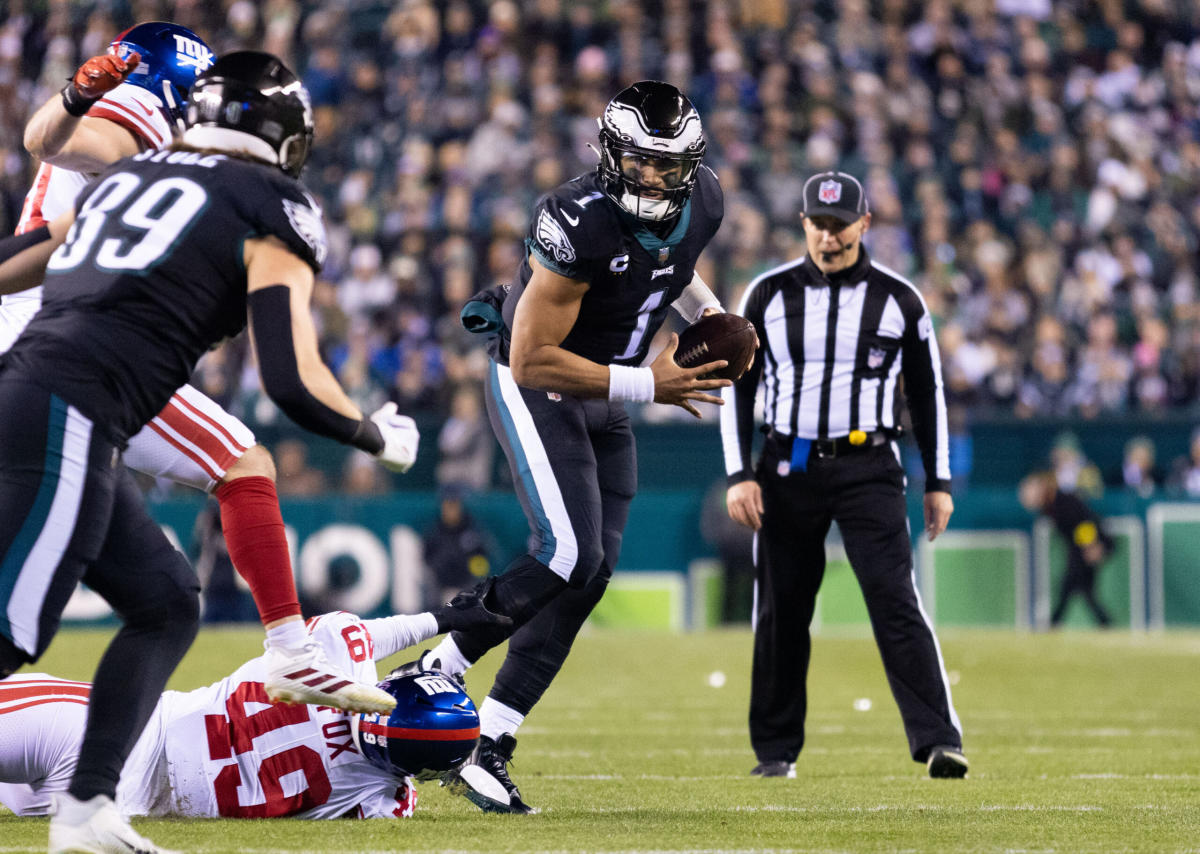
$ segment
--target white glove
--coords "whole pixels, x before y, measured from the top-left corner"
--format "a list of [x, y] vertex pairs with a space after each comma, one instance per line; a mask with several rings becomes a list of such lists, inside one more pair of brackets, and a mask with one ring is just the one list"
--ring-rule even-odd
[[388, 402], [369, 416], [370, 420], [378, 426], [384, 441], [384, 447], [377, 457], [381, 464], [390, 470], [400, 473], [406, 473], [416, 461], [419, 441], [419, 431], [412, 417], [398, 414], [396, 402]]

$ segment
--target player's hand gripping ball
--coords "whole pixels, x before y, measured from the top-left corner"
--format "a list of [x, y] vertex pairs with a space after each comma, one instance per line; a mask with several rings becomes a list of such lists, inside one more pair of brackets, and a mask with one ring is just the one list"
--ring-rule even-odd
[[685, 329], [680, 335], [677, 349], [674, 355], [675, 360], [681, 367], [690, 368], [718, 360], [726, 360], [729, 364], [704, 378], [738, 379], [752, 363], [757, 341], [756, 333], [752, 323], [739, 315], [727, 313], [717, 313], [705, 316]]

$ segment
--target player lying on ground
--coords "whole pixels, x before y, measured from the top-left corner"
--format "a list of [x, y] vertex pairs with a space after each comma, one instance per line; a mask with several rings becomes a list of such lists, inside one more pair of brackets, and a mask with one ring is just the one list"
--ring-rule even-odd
[[[356, 715], [325, 706], [271, 704], [263, 687], [268, 665], [265, 654], [246, 663], [223, 680], [190, 692], [165, 691], [123, 770], [117, 792], [117, 807], [127, 815], [258, 818], [291, 816], [306, 819], [400, 817], [410, 816], [417, 801], [412, 779], [433, 776], [457, 766], [475, 748], [479, 721], [473, 704], [457, 682], [439, 673], [412, 673], [390, 676], [378, 685], [398, 700], [391, 715]], [[46, 815], [54, 792], [65, 792], [74, 771], [84, 727], [90, 685], [36, 673], [20, 673], [0, 682], [0, 802], [20, 816]], [[439, 633], [509, 622], [485, 609], [478, 596], [462, 594], [437, 612], [366, 620], [342, 611], [309, 619], [309, 633], [348, 674], [372, 685], [379, 680], [374, 662]]]

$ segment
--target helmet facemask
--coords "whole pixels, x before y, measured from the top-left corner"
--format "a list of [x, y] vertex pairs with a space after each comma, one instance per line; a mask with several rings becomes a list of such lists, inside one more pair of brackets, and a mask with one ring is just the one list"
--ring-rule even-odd
[[600, 161], [597, 167], [601, 185], [607, 195], [625, 210], [644, 221], [665, 221], [677, 216], [689, 198], [697, 180], [699, 166], [706, 147], [699, 116], [689, 100], [672, 85], [655, 81], [643, 81], [625, 89], [610, 101], [599, 121]]

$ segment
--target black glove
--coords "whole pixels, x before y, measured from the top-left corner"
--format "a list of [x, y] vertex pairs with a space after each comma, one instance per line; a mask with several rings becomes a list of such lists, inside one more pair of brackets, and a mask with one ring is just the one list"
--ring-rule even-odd
[[459, 592], [447, 605], [432, 612], [437, 622], [438, 632], [457, 631], [470, 632], [480, 630], [491, 630], [507, 636], [511, 632], [513, 624], [510, 618], [488, 610], [480, 593], [476, 591]]

